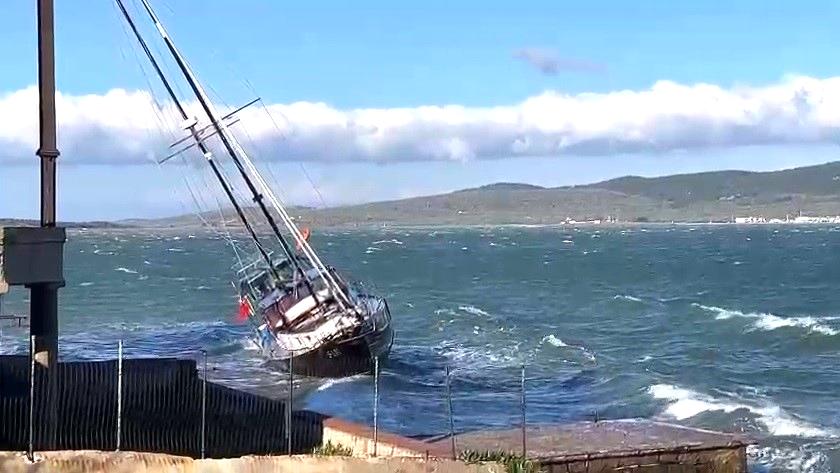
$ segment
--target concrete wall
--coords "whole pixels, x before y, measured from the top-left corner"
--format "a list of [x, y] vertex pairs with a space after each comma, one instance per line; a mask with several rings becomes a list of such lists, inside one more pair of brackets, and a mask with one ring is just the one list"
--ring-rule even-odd
[[616, 472], [625, 471], [635, 473], [747, 473], [746, 454], [746, 447], [738, 447], [729, 449], [714, 449], [695, 451], [687, 451], [683, 453], [664, 453], [633, 456], [603, 456], [596, 458], [560, 459], [542, 461], [543, 470], [552, 473], [583, 473]]
[[249, 456], [232, 459], [218, 459], [196, 460], [186, 457], [148, 453], [79, 451], [37, 453], [35, 463], [30, 463], [21, 452], [0, 452], [0, 471], [7, 473], [169, 473], [387, 473], [504, 473], [504, 467], [495, 464], [470, 465], [450, 460], [430, 460], [403, 458], [365, 458], [302, 456]]
[[373, 439], [374, 437], [373, 429], [367, 426], [334, 418], [328, 418], [323, 421], [322, 441], [325, 445], [328, 441], [335, 445], [339, 445], [351, 448], [355, 457], [369, 457], [375, 454], [379, 457], [426, 457], [451, 458], [451, 452], [440, 451], [440, 448], [429, 444], [379, 430], [376, 443]]

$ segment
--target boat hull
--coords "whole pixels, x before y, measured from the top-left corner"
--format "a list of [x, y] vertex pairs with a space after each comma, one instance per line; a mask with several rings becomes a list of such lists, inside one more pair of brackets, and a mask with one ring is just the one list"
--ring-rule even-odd
[[314, 350], [289, 358], [288, 353], [278, 350], [273, 337], [267, 328], [258, 331], [257, 341], [267, 357], [280, 363], [284, 371], [308, 377], [337, 378], [372, 372], [376, 358], [381, 364], [387, 359], [394, 341], [390, 312], [386, 302], [373, 296], [361, 296], [364, 301], [380, 309], [373, 313], [367, 324], [359, 328], [363, 335], [351, 336], [331, 341]]
[[393, 342], [393, 333], [390, 324], [382, 329], [365, 336], [346, 341], [331, 342], [316, 350], [288, 359], [282, 360], [285, 370], [302, 376], [326, 378], [337, 378], [372, 372], [374, 368], [374, 361], [377, 357], [382, 364], [387, 358]]

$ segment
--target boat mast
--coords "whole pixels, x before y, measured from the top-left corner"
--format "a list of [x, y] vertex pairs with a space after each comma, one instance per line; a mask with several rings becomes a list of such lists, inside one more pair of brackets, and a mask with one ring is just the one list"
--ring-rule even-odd
[[[213, 157], [212, 153], [204, 144], [193, 123], [188, 128], [199, 149], [209, 164], [215, 176], [221, 185], [225, 193], [263, 258], [268, 264], [269, 268], [276, 281], [281, 280], [268, 252], [263, 245], [233, 193], [229, 183], [219, 168]], [[176, 106], [184, 120], [188, 120], [189, 116], [162, 71], [125, 7], [122, 0], [116, 1], [124, 17], [164, 86], [168, 94]]]
[[[355, 307], [350, 299], [302, 235], [263, 177], [259, 173], [247, 154], [230, 131], [226, 124], [220, 120], [218, 113], [182, 56], [175, 46], [165, 29], [158, 19], [147, 0], [141, 0], [146, 10], [197, 98], [212, 124], [221, 141], [254, 195], [254, 199], [260, 207], [282, 245], [287, 246], [263, 200], [264, 196], [268, 198], [272, 206], [278, 213], [286, 227], [295, 239], [307, 258], [327, 284], [342, 306]], [[251, 179], [256, 182], [262, 192], [257, 191]], [[247, 168], [247, 173], [243, 167], [242, 162]], [[308, 278], [304, 275], [304, 280], [308, 282]]]

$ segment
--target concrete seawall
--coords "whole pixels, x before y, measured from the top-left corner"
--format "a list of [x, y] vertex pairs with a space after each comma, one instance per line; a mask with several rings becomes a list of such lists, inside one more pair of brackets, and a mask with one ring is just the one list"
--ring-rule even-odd
[[196, 460], [186, 457], [149, 453], [84, 451], [39, 452], [36, 456], [36, 463], [31, 463], [21, 452], [0, 452], [0, 470], [4, 473], [179, 473], [395, 473], [504, 473], [504, 467], [496, 464], [470, 464], [444, 459], [392, 458], [363, 458], [328, 456], [248, 456], [230, 459], [214, 459]]

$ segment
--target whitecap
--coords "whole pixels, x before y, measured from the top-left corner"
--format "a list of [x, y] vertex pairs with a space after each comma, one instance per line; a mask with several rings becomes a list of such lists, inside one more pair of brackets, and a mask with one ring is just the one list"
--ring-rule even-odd
[[118, 272], [123, 272], [129, 274], [138, 274], [138, 272], [134, 270], [128, 268], [122, 267], [118, 267], [114, 270]]
[[791, 317], [782, 317], [769, 313], [745, 313], [737, 310], [733, 310], [693, 303], [694, 307], [716, 314], [715, 318], [718, 320], [724, 320], [736, 317], [749, 319], [753, 319], [753, 329], [768, 331], [772, 331], [781, 328], [797, 327], [808, 330], [809, 332], [832, 336], [837, 335], [840, 331], [822, 323], [828, 320], [835, 320], [831, 317], [815, 317], [811, 316]]
[[452, 316], [457, 314], [451, 309], [437, 309], [434, 311], [435, 315], [440, 315], [444, 314]]
[[473, 315], [488, 316], [491, 314], [481, 309], [471, 305], [466, 305], [464, 306], [459, 306], [459, 310]]
[[405, 244], [401, 241], [396, 239], [391, 239], [389, 240], [381, 240], [375, 241], [371, 243], [373, 245], [389, 243], [397, 245], [401, 245]]
[[570, 346], [568, 345], [559, 338], [552, 334], [550, 334], [544, 337], [543, 336], [542, 342], [544, 343], [548, 343], [556, 347], [566, 347]]
[[625, 300], [635, 302], [643, 302], [643, 300], [637, 297], [630, 295], [616, 295], [612, 298], [615, 300]]
[[576, 350], [588, 360], [593, 363], [596, 361], [595, 355], [583, 346], [573, 345], [567, 344], [561, 339], [552, 334], [549, 334], [540, 340], [540, 345], [547, 343], [555, 347], [562, 348], [567, 348]]
[[823, 452], [811, 452], [798, 449], [786, 448], [764, 447], [760, 447], [756, 445], [751, 445], [747, 447], [747, 456], [750, 462], [767, 467], [772, 471], [818, 472], [831, 471], [829, 457]]
[[371, 247], [367, 247], [365, 254], [371, 254], [377, 251], [381, 251], [381, 248], [380, 248], [372, 246]]
[[343, 378], [329, 379], [322, 384], [316, 388], [316, 392], [321, 392], [329, 389], [337, 385], [344, 384], [365, 378], [367, 376], [363, 374], [356, 375]]
[[810, 423], [787, 412], [777, 405], [767, 400], [756, 401], [749, 403], [736, 399], [721, 399], [677, 386], [668, 384], [657, 384], [649, 387], [647, 392], [656, 399], [668, 401], [664, 414], [678, 420], [686, 420], [705, 412], [714, 412], [719, 411], [730, 413], [740, 410], [745, 410], [751, 413], [762, 426], [772, 435], [779, 436], [814, 438], [837, 437], [836, 433], [822, 427]]

